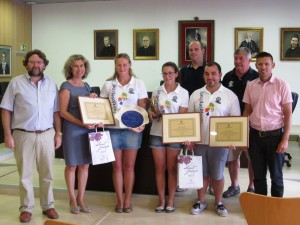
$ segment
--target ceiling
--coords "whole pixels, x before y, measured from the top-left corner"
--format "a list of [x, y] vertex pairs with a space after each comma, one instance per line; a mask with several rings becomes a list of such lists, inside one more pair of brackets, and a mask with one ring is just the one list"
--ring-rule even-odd
[[23, 2], [29, 4], [43, 4], [60, 3], [64, 3], [79, 2], [83, 2], [100, 1], [117, 1], [115, 0], [20, 0]]

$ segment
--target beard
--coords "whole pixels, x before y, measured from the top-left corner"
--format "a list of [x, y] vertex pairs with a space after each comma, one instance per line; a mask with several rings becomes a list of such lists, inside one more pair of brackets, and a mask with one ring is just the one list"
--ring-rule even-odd
[[43, 77], [44, 76], [43, 71], [41, 71], [38, 69], [34, 69], [29, 71], [28, 72], [29, 76], [34, 77]]

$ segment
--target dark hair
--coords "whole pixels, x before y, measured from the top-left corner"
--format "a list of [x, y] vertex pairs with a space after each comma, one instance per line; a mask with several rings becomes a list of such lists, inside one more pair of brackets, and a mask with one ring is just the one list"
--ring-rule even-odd
[[297, 34], [293, 34], [291, 38], [297, 38], [299, 42], [299, 35]]
[[[123, 58], [127, 59], [130, 64], [131, 64], [131, 60], [128, 54], [126, 53], [120, 53], [115, 57], [114, 61], [116, 66], [116, 63], [117, 59]], [[115, 70], [115, 71], [112, 77], [111, 77], [106, 80], [114, 80], [116, 79], [118, 75], [116, 69]], [[131, 67], [129, 70], [129, 75], [132, 76], [136, 76], [133, 73]]]
[[219, 73], [221, 73], [221, 68], [220, 64], [219, 64], [216, 62], [210, 62], [206, 64], [206, 68], [207, 67], [217, 66]]
[[173, 68], [175, 73], [178, 73], [178, 75], [175, 80], [177, 82], [179, 82], [180, 78], [180, 74], [178, 66], [173, 62], [170, 61], [165, 63], [162, 65], [162, 71], [164, 67], [171, 67]]
[[85, 68], [85, 73], [83, 77], [81, 78], [83, 79], [87, 78], [88, 75], [90, 71], [90, 65], [87, 59], [82, 55], [78, 54], [74, 54], [69, 57], [65, 63], [63, 71], [64, 74], [66, 79], [68, 80], [72, 78], [73, 77], [72, 70], [72, 65], [73, 65], [75, 61], [82, 60], [84, 64]]
[[260, 59], [258, 58], [270, 57], [273, 63], [273, 57], [270, 53], [266, 52], [261, 52], [256, 55], [256, 60]]
[[27, 52], [23, 61], [23, 65], [26, 67], [28, 65], [28, 61], [31, 56], [34, 55], [38, 55], [42, 60], [43, 58], [43, 60], [45, 67], [49, 64], [49, 60], [47, 59], [45, 53], [40, 50], [37, 49]]

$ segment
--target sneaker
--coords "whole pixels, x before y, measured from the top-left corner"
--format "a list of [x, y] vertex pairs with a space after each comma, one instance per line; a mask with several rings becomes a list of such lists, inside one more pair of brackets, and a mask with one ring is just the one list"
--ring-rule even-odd
[[247, 190], [247, 192], [251, 193], [255, 193], [255, 190], [254, 189], [249, 187]]
[[194, 204], [191, 209], [190, 212], [192, 215], [196, 215], [198, 214], [206, 208], [206, 204], [204, 201], [204, 203], [200, 201], [196, 201], [198, 202]]
[[223, 194], [223, 197], [226, 198], [232, 197], [236, 195], [240, 194], [240, 189], [239, 185], [238, 187], [229, 186], [227, 192], [226, 190]]
[[224, 205], [222, 204], [218, 204], [220, 205], [216, 205], [216, 211], [218, 215], [222, 217], [226, 217], [228, 214], [228, 213]]

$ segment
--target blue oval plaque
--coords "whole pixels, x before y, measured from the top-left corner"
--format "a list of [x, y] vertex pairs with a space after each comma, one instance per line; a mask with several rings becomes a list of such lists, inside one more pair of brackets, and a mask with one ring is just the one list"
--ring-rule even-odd
[[121, 120], [124, 125], [131, 128], [135, 128], [141, 126], [143, 124], [144, 120], [144, 119], [141, 113], [138, 112], [133, 110], [129, 110], [129, 111], [124, 112], [121, 117]]

